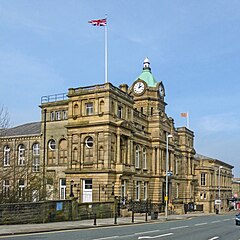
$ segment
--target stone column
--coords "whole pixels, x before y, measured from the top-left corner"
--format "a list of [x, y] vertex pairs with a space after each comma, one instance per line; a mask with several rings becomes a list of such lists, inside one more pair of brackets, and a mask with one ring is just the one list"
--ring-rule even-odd
[[80, 138], [80, 167], [82, 170], [84, 163], [84, 139], [82, 139], [83, 137], [81, 133]]
[[68, 135], [68, 167], [72, 169], [72, 135]]
[[95, 168], [98, 168], [99, 158], [99, 150], [98, 141], [98, 137], [99, 133], [97, 131], [95, 134], [95, 145], [94, 158], [93, 165], [94, 163], [93, 167]]
[[117, 164], [119, 164], [121, 159], [120, 158], [120, 152], [121, 154], [120, 145], [120, 135], [121, 134], [117, 133], [117, 160], [116, 158], [117, 162], [116, 160]]
[[107, 132], [105, 132], [104, 135], [104, 146], [105, 150], [104, 159], [104, 166], [108, 167], [106, 168], [111, 168], [110, 156], [111, 152], [111, 133]]
[[126, 164], [129, 164], [127, 165], [131, 164], [131, 150], [132, 150], [131, 146], [132, 140], [131, 141], [130, 137], [128, 137], [127, 144], [127, 159]]

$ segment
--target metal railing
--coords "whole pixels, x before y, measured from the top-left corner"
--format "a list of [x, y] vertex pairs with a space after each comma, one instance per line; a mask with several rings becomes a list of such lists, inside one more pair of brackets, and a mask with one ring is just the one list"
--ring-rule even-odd
[[56, 94], [52, 95], [44, 96], [41, 97], [41, 104], [46, 103], [60, 101], [69, 99], [68, 98], [67, 93], [59, 93], [61, 94]]

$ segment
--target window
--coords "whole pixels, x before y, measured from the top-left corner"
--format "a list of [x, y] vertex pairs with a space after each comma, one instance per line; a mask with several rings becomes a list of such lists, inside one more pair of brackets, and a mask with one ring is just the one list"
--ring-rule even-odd
[[35, 143], [32, 148], [33, 150], [33, 161], [32, 165], [33, 163], [32, 170], [34, 172], [39, 172], [40, 170], [40, 150], [39, 143]]
[[39, 190], [33, 189], [32, 192], [32, 202], [36, 202], [39, 201]]
[[10, 185], [9, 180], [4, 180], [3, 183], [3, 195], [5, 198], [9, 198], [10, 194]]
[[67, 110], [63, 110], [62, 112], [62, 116], [63, 120], [67, 120], [68, 118], [68, 114]]
[[66, 200], [66, 179], [64, 178], [62, 179], [60, 179], [60, 199], [64, 200], [65, 198]]
[[50, 139], [48, 143], [47, 159], [48, 163], [47, 161], [47, 164], [51, 165], [56, 163], [56, 141], [54, 139]]
[[9, 146], [5, 146], [4, 149], [4, 166], [10, 166], [10, 147]]
[[203, 198], [206, 199], [207, 199], [207, 195], [208, 194], [204, 193]]
[[200, 193], [200, 199], [205, 199], [206, 201], [207, 197], [207, 196], [205, 192], [204, 193]]
[[135, 155], [135, 167], [138, 168], [141, 166], [139, 164], [140, 160], [140, 150], [139, 146], [136, 146]]
[[92, 137], [87, 137], [86, 140], [85, 144], [86, 142], [86, 147], [88, 148], [92, 148], [93, 146], [93, 138]]
[[24, 165], [25, 165], [25, 148], [23, 144], [20, 144], [18, 147], [18, 165], [21, 165], [19, 166]]
[[61, 111], [56, 111], [56, 120], [61, 120]]
[[147, 200], [148, 196], [148, 182], [144, 182], [144, 187], [143, 191], [144, 195], [144, 200]]
[[121, 195], [122, 201], [124, 201], [125, 203], [126, 191], [126, 180], [121, 180]]
[[33, 143], [33, 156], [37, 156], [40, 155], [40, 150], [39, 143], [35, 143], [34, 145]]
[[24, 190], [25, 186], [24, 183], [24, 179], [20, 179], [19, 181], [19, 185], [18, 183], [19, 187], [18, 185], [19, 194], [18, 194], [20, 199], [22, 199], [24, 196]]
[[153, 113], [153, 107], [151, 107], [151, 111], [150, 114], [152, 117]]
[[123, 116], [122, 117], [123, 111], [122, 113], [123, 108], [120, 106], [118, 106], [118, 116], [117, 114], [118, 118], [122, 118]]
[[86, 115], [93, 115], [93, 103], [86, 103]]
[[39, 172], [40, 170], [40, 162], [39, 158], [34, 158], [33, 161], [33, 172]]
[[127, 111], [129, 121], [131, 118], [131, 110], [129, 109]]
[[201, 173], [201, 184], [202, 186], [206, 186], [206, 173]]
[[147, 169], [147, 155], [146, 148], [144, 148], [143, 151], [143, 169]]
[[[61, 139], [61, 141], [59, 143], [59, 164], [63, 164], [67, 163], [67, 140], [65, 139]], [[77, 160], [76, 158], [75, 160]]]
[[85, 187], [83, 188], [88, 189], [90, 189], [88, 190], [92, 189], [92, 179], [85, 179]]
[[141, 183], [142, 182], [138, 181], [136, 183], [136, 200], [140, 200], [140, 187]]
[[50, 150], [55, 150], [56, 148], [56, 143], [54, 139], [52, 139], [50, 140], [48, 145]]
[[55, 114], [52, 110], [52, 112], [50, 112], [50, 121], [54, 121], [55, 119]]

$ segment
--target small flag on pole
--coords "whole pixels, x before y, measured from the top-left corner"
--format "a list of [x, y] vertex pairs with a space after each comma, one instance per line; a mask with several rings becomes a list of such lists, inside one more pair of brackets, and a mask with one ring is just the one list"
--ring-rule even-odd
[[94, 26], [106, 26], [107, 24], [107, 19], [105, 18], [103, 19], [91, 20], [87, 22], [91, 24]]
[[182, 112], [184, 113], [180, 113], [180, 116], [184, 118], [186, 118], [187, 121], [186, 126], [189, 130], [189, 116], [188, 112]]
[[181, 116], [182, 117], [187, 118], [188, 116], [188, 112], [185, 112], [180, 114]]

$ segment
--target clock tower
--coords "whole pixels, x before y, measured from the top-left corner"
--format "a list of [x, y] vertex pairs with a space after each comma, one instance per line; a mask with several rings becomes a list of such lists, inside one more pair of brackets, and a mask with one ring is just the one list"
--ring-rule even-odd
[[135, 109], [136, 109], [144, 114], [148, 116], [158, 115], [160, 111], [161, 112], [165, 112], [165, 107], [166, 103], [164, 102], [165, 92], [164, 86], [162, 82], [157, 82], [153, 75], [151, 71], [149, 58], [145, 58], [144, 62], [143, 63], [143, 70], [142, 72], [137, 79], [132, 85], [129, 90], [130, 94], [134, 97], [135, 105]]

